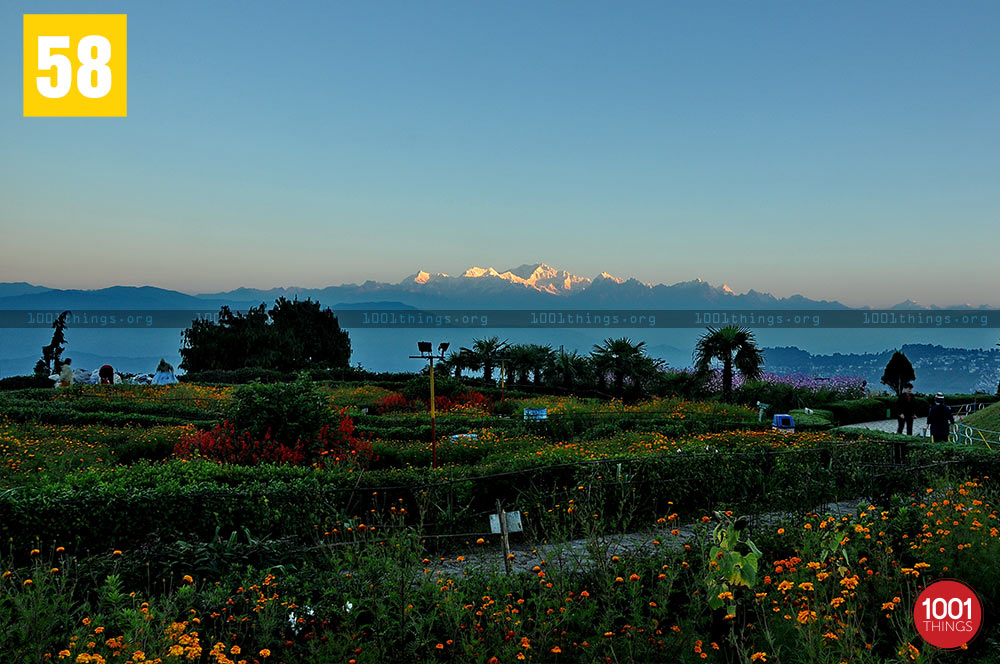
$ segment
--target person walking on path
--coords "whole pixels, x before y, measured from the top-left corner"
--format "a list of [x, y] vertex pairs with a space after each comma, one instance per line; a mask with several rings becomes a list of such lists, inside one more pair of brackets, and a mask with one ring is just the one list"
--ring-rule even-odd
[[948, 439], [951, 425], [954, 424], [954, 417], [950, 408], [944, 402], [944, 398], [943, 394], [939, 392], [935, 398], [935, 404], [932, 406], [928, 415], [928, 423], [933, 442], [946, 442]]
[[900, 393], [897, 403], [897, 415], [898, 421], [897, 434], [902, 434], [905, 426], [907, 435], [913, 436], [913, 425], [916, 414], [916, 401], [913, 393], [911, 384], [907, 384], [902, 393]]

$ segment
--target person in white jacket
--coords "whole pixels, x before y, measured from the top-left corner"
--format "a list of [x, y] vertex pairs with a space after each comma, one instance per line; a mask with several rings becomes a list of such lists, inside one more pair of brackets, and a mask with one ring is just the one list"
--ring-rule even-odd
[[166, 385], [178, 383], [178, 379], [175, 377], [173, 367], [163, 358], [162, 358], [152, 378], [152, 384], [157, 385]]

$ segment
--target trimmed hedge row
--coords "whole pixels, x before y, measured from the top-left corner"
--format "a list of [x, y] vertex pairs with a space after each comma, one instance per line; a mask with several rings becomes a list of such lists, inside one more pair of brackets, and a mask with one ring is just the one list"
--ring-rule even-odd
[[70, 408], [43, 405], [15, 406], [0, 405], [0, 414], [14, 422], [27, 422], [60, 425], [104, 425], [116, 427], [133, 426], [176, 426], [190, 424], [200, 428], [208, 428], [213, 426], [219, 421], [212, 419], [202, 419], [123, 412], [110, 412], [101, 410], [83, 411]]
[[12, 376], [0, 379], [0, 391], [31, 389], [52, 389], [54, 386], [53, 381], [44, 376], [39, 376], [32, 375], [28, 376]]
[[151, 537], [211, 538], [217, 531], [226, 534], [246, 527], [256, 536], [310, 541], [340, 518], [381, 513], [400, 499], [416, 518], [420, 505], [433, 522], [428, 532], [453, 532], [457, 528], [484, 529], [480, 515], [493, 510], [498, 499], [508, 506], [527, 510], [555, 501], [582, 486], [634, 496], [640, 518], [654, 518], [669, 509], [690, 517], [722, 505], [741, 512], [800, 511], [824, 503], [863, 497], [877, 500], [894, 492], [910, 493], [924, 487], [929, 477], [947, 470], [980, 476], [1000, 472], [1000, 454], [984, 449], [912, 444], [906, 465], [891, 465], [891, 445], [860, 437], [853, 445], [832, 444], [813, 449], [704, 454], [683, 453], [588, 463], [533, 465], [531, 460], [509, 461], [502, 467], [359, 471], [346, 468], [327, 470], [270, 466], [244, 467], [180, 461], [84, 472], [52, 483], [0, 493], [0, 539], [31, 540], [35, 539], [97, 550], [136, 545]]
[[[833, 413], [834, 422], [842, 426], [862, 422], [880, 420], [889, 418], [895, 417], [897, 413], [897, 400], [895, 396], [882, 395], [866, 399], [839, 401], [828, 404], [825, 408]], [[945, 403], [951, 405], [960, 405], [974, 402], [985, 403], [994, 403], [998, 399], [995, 395], [975, 394], [953, 394], [945, 396]], [[925, 418], [934, 400], [933, 396], [915, 394], [916, 415]]]

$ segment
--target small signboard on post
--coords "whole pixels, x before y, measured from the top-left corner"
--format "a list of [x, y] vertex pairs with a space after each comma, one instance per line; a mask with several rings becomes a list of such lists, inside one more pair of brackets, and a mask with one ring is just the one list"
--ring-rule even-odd
[[491, 531], [496, 534], [501, 534], [501, 539], [502, 551], [505, 568], [507, 574], [511, 574], [511, 560], [512, 556], [510, 551], [509, 536], [510, 532], [521, 532], [522, 528], [520, 512], [516, 511], [508, 513], [502, 507], [499, 498], [496, 502], [497, 513], [490, 516]]
[[[514, 511], [512, 512], [505, 512], [507, 532], [523, 532], [520, 511]], [[492, 534], [501, 534], [502, 530], [499, 514], [490, 514], [490, 525]]]
[[524, 421], [534, 421], [547, 420], [547, 408], [525, 408], [523, 411], [523, 415]]

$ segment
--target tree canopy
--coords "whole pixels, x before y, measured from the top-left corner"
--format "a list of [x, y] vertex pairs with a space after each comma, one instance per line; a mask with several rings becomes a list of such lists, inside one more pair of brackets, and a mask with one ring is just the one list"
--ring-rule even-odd
[[694, 355], [695, 366], [702, 373], [707, 372], [712, 362], [716, 360], [722, 362], [723, 399], [728, 402], [732, 397], [733, 373], [734, 367], [745, 379], [752, 380], [760, 377], [763, 364], [763, 353], [757, 346], [752, 330], [736, 326], [728, 326], [718, 329], [708, 328], [706, 333], [698, 340]]
[[915, 374], [912, 365], [906, 356], [901, 351], [895, 351], [886, 366], [881, 378], [881, 382], [894, 390], [898, 396], [906, 386], [915, 380]]
[[197, 320], [182, 333], [181, 367], [188, 372], [212, 370], [229, 370], [252, 367], [285, 371], [313, 368], [343, 368], [349, 365], [351, 349], [347, 332], [341, 329], [337, 318], [329, 308], [321, 309], [320, 304], [309, 299], [302, 301], [279, 298], [268, 312], [264, 303], [244, 313], [233, 313], [226, 305], [220, 309], [218, 321]]

